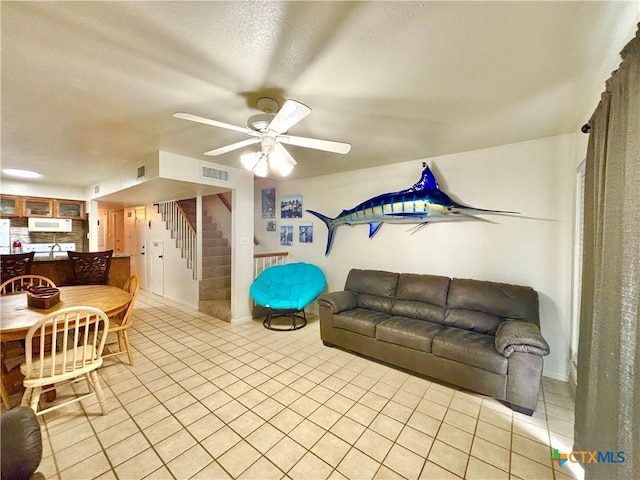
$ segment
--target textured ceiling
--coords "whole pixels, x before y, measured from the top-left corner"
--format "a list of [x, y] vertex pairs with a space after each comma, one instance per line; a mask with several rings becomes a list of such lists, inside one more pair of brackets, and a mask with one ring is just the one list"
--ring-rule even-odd
[[255, 110], [255, 100], [266, 93], [281, 100], [292, 98], [311, 106], [313, 113], [290, 130], [291, 134], [353, 143], [351, 152], [344, 156], [295, 147], [288, 148], [299, 164], [291, 177], [298, 178], [481, 148], [576, 131], [587, 120], [611, 70], [618, 64], [618, 50], [631, 38], [640, 9], [636, 2], [57, 2], [2, 2], [2, 144], [2, 167], [34, 168], [45, 175], [42, 182], [92, 186], [111, 170], [136, 161], [159, 149], [238, 167], [240, 150], [214, 158], [202, 156], [202, 152], [247, 138], [243, 134], [172, 118], [174, 112], [183, 111], [242, 126]]

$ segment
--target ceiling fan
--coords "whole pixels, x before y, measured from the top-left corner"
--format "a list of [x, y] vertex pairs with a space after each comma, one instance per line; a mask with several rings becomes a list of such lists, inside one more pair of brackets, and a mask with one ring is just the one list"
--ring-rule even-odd
[[240, 132], [253, 137], [205, 152], [204, 155], [217, 156], [251, 145], [260, 143], [261, 147], [260, 151], [242, 156], [241, 161], [244, 166], [258, 176], [265, 177], [270, 169], [284, 176], [288, 175], [297, 163], [283, 145], [285, 144], [343, 154], [349, 153], [351, 145], [347, 143], [303, 137], [287, 135], [288, 130], [311, 113], [311, 109], [305, 105], [293, 100], [287, 100], [280, 110], [278, 101], [268, 97], [258, 98], [257, 106], [263, 113], [250, 116], [247, 122], [247, 127], [241, 127], [187, 113], [174, 113], [174, 117]]

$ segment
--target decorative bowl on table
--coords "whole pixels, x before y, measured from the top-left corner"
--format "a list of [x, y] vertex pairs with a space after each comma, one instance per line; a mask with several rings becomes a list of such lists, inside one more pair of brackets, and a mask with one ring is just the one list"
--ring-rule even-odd
[[57, 288], [45, 286], [41, 286], [39, 287], [33, 287], [27, 291], [27, 299], [28, 307], [39, 309], [48, 309], [60, 302], [60, 293]]

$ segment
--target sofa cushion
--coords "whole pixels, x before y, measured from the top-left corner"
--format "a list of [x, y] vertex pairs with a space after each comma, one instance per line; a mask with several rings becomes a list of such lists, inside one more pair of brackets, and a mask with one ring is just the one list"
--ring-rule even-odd
[[390, 272], [371, 270], [365, 270], [353, 269], [349, 272], [344, 290], [349, 290], [361, 294], [365, 294], [393, 299], [395, 295], [399, 274]]
[[443, 327], [437, 324], [431, 322], [402, 317], [395, 316], [377, 325], [376, 330], [376, 339], [382, 341], [430, 353], [433, 338]]
[[410, 300], [445, 307], [447, 306], [447, 296], [450, 283], [450, 279], [447, 277], [431, 275], [417, 274], [401, 274], [398, 280], [396, 294], [396, 298], [400, 300]]
[[536, 291], [530, 287], [475, 280], [453, 278], [450, 285], [447, 303], [448, 308], [457, 308], [477, 311], [498, 317], [529, 321], [539, 325], [538, 302], [538, 296]]
[[432, 341], [432, 354], [438, 356], [476, 367], [503, 375], [507, 374], [508, 359], [497, 352], [495, 348], [495, 338], [493, 336], [452, 327], [445, 327], [436, 334]]
[[446, 309], [443, 323], [446, 325], [491, 335], [495, 335], [497, 329], [504, 319], [493, 315], [477, 311], [454, 308]]
[[385, 313], [359, 308], [346, 311], [342, 313], [333, 315], [333, 327], [346, 330], [371, 337], [375, 337], [376, 326], [392, 317]]

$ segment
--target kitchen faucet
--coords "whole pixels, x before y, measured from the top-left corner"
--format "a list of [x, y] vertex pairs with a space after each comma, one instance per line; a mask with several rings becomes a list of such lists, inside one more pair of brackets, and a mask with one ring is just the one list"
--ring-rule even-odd
[[49, 258], [54, 258], [54, 251], [57, 245], [58, 248], [58, 251], [62, 252], [62, 249], [60, 245], [56, 242], [56, 237], [54, 233], [53, 238], [54, 243], [52, 246], [49, 254]]

